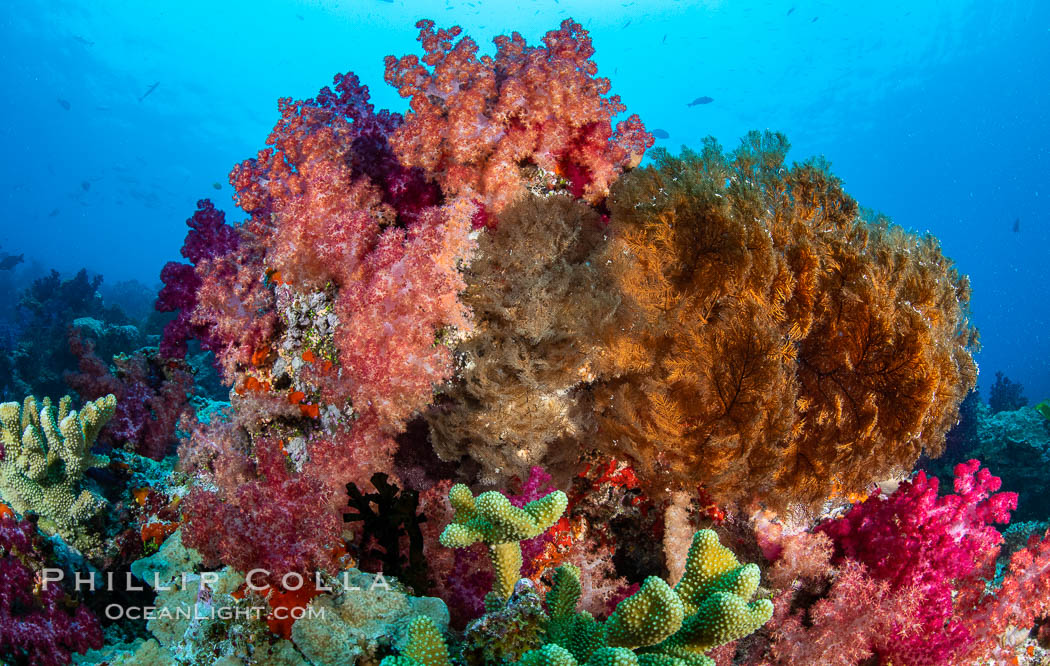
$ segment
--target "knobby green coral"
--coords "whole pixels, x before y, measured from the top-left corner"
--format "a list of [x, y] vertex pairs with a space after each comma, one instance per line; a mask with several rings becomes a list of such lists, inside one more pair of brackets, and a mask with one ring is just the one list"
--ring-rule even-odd
[[520, 541], [538, 536], [553, 525], [566, 509], [568, 501], [564, 492], [555, 491], [520, 508], [514, 507], [505, 496], [495, 491], [484, 492], [476, 498], [465, 485], [457, 484], [449, 491], [449, 499], [455, 511], [452, 524], [448, 525], [440, 537], [440, 543], [446, 547], [465, 548], [479, 542], [487, 544], [496, 575], [493, 594], [503, 601], [509, 598], [520, 575], [522, 560]]
[[[556, 570], [552, 586], [546, 597], [548, 616], [545, 644], [524, 654], [517, 663], [521, 666], [712, 666], [714, 662], [703, 652], [751, 634], [771, 618], [774, 605], [767, 599], [751, 600], [759, 584], [760, 572], [755, 564], [741, 564], [734, 554], [720, 543], [715, 531], [703, 530], [694, 535], [681, 581], [673, 589], [664, 581], [656, 577], [647, 578], [640, 590], [619, 604], [612, 616], [601, 624], [588, 613], [575, 611], [580, 595], [579, 569], [568, 564]], [[400, 660], [411, 653], [449, 654], [442, 640], [439, 647], [433, 642], [441, 638], [434, 630], [412, 637], [403, 657], [385, 659], [382, 666], [446, 666], [447, 661]]]
[[0, 404], [0, 441], [4, 447], [0, 461], [0, 497], [18, 513], [34, 512], [40, 516], [39, 526], [46, 532], [59, 534], [68, 541], [83, 549], [89, 541], [89, 534], [82, 528], [83, 524], [97, 516], [106, 505], [104, 498], [80, 486], [87, 468], [109, 465], [108, 457], [91, 454], [90, 450], [99, 432], [112, 416], [116, 406], [115, 396], [109, 395], [85, 404], [79, 412], [70, 410], [71, 399], [68, 395], [60, 399], [57, 412], [47, 397], [40, 403], [32, 396], [26, 397], [23, 405], [13, 402]]
[[407, 631], [407, 644], [402, 654], [394, 657], [385, 657], [380, 666], [451, 666], [448, 650], [443, 638], [432, 620], [426, 616], [420, 616], [411, 622]]

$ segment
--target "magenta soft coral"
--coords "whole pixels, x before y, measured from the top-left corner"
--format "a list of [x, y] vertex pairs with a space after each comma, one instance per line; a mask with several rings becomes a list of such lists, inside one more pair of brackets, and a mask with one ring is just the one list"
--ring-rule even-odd
[[40, 585], [42, 568], [56, 566], [41, 554], [38, 535], [30, 521], [16, 521], [13, 516], [0, 512], [0, 661], [7, 663], [29, 663], [42, 666], [56, 666], [69, 663], [73, 652], [82, 654], [88, 650], [101, 648], [103, 641], [100, 624], [95, 616], [82, 604], [74, 606], [61, 584], [52, 582], [46, 586]]
[[896, 636], [879, 647], [879, 654], [902, 664], [949, 664], [971, 646], [974, 640], [972, 633], [956, 614], [953, 605], [953, 593], [959, 586], [988, 573], [1002, 537], [991, 523], [1008, 523], [1010, 511], [1016, 508], [1016, 493], [996, 493], [1002, 483], [974, 459], [956, 466], [954, 488], [957, 493], [938, 497], [938, 481], [920, 472], [887, 498], [876, 491], [867, 500], [854, 506], [844, 517], [822, 523], [814, 531], [830, 536], [835, 546], [834, 564], [848, 560], [865, 564], [872, 579], [888, 582], [892, 591], [908, 589], [920, 597], [922, 604], [915, 620], [922, 631], [915, 632], [902, 625], [895, 626]]
[[291, 470], [281, 442], [272, 438], [258, 438], [251, 446], [253, 452], [239, 452], [237, 442], [222, 440], [235, 436], [234, 430], [223, 423], [212, 427], [198, 428], [193, 437], [216, 441], [195, 442], [191, 450], [199, 466], [209, 450], [216, 456], [209, 463], [210, 471], [205, 473], [215, 486], [214, 491], [195, 486], [181, 504], [184, 519], [183, 541], [200, 552], [208, 564], [227, 564], [245, 572], [258, 568], [267, 572], [259, 577], [276, 586], [284, 574], [291, 572], [309, 575], [318, 570], [334, 571], [341, 542], [341, 522], [332, 507], [329, 493], [322, 482]]
[[166, 325], [160, 347], [161, 354], [167, 358], [181, 358], [185, 356], [187, 341], [192, 338], [208, 340], [208, 328], [192, 321], [193, 311], [197, 303], [197, 293], [201, 285], [201, 280], [194, 268], [205, 260], [225, 255], [234, 251], [239, 246], [239, 235], [235, 228], [225, 223], [224, 213], [217, 210], [209, 200], [205, 199], [197, 202], [197, 211], [186, 222], [190, 228], [181, 251], [182, 255], [192, 263], [169, 262], [162, 268], [161, 277], [164, 286], [158, 295], [155, 307], [160, 312], [177, 312], [177, 317]]
[[573, 194], [595, 204], [607, 195], [609, 186], [623, 168], [637, 163], [654, 140], [636, 115], [612, 127], [613, 118], [626, 109], [617, 96], [608, 96], [610, 80], [596, 77], [597, 65], [590, 59], [594, 52], [588, 32], [570, 19], [545, 35], [543, 47], [529, 47], [519, 33], [495, 38], [496, 57], [477, 57], [478, 45], [468, 37], [455, 41], [462, 31], [459, 27], [435, 30], [433, 21], [425, 20], [416, 23], [425, 56], [386, 57], [386, 78], [412, 106], [405, 123], [394, 132], [391, 142], [403, 164], [418, 166], [435, 175], [446, 196], [466, 196], [480, 201], [485, 211], [496, 214], [523, 192], [524, 184], [518, 165], [526, 161], [552, 174], [557, 173], [569, 179]]

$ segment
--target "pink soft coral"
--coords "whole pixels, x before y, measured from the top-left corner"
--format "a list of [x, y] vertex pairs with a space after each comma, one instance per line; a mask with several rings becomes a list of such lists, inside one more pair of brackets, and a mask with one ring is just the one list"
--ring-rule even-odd
[[[855, 561], [847, 560], [826, 597], [816, 602], [805, 617], [800, 613], [789, 615], [780, 622], [774, 632], [773, 664], [818, 664], [852, 666], [875, 654], [878, 648], [898, 640], [906, 640], [919, 636], [919, 626], [914, 620], [920, 609], [922, 595], [909, 588], [894, 589], [888, 581], [876, 580], [867, 574], [864, 567]], [[892, 663], [914, 663], [909, 660]]]
[[956, 466], [954, 488], [957, 493], [938, 497], [938, 481], [921, 471], [886, 498], [877, 491], [865, 501], [856, 505], [842, 518], [825, 522], [814, 529], [831, 537], [835, 546], [834, 564], [855, 560], [865, 565], [873, 579], [888, 583], [893, 592], [909, 589], [922, 600], [915, 619], [921, 631], [911, 631], [911, 623], [898, 623], [895, 628], [896, 639], [881, 648], [880, 655], [903, 664], [949, 664], [972, 645], [974, 638], [971, 631], [958, 617], [953, 606], [953, 592], [962, 584], [988, 574], [1002, 536], [991, 524], [1009, 522], [1009, 511], [1017, 507], [1016, 493], [995, 493], [1002, 483], [974, 459]]
[[970, 664], [993, 659], [1008, 663], [1014, 652], [1002, 645], [1001, 637], [1012, 627], [1024, 630], [1032, 628], [1037, 620], [1050, 618], [1050, 530], [1041, 536], [1033, 533], [1026, 546], [1011, 556], [1009, 566], [1000, 586], [990, 591], [981, 579], [961, 590], [956, 604], [962, 616], [977, 638], [966, 656]]
[[477, 58], [478, 45], [468, 37], [453, 43], [461, 28], [435, 30], [431, 20], [417, 22], [425, 56], [386, 57], [386, 80], [412, 103], [405, 123], [394, 132], [391, 142], [402, 163], [421, 167], [435, 175], [447, 197], [464, 195], [482, 202], [486, 212], [496, 214], [523, 192], [524, 182], [518, 165], [526, 161], [551, 173], [557, 173], [569, 180], [572, 193], [594, 204], [607, 195], [609, 186], [625, 166], [636, 164], [653, 140], [636, 115], [612, 128], [612, 119], [626, 109], [617, 96], [606, 97], [611, 87], [608, 78], [596, 78], [597, 66], [590, 58], [595, 53], [586, 29], [569, 19], [562, 22], [560, 29], [546, 33], [543, 47], [529, 47], [519, 33], [495, 38], [496, 56]]
[[[449, 348], [436, 340], [443, 331], [453, 328], [465, 333], [470, 327], [469, 313], [457, 297], [465, 285], [458, 269], [474, 250], [470, 232], [476, 206], [463, 199], [440, 202], [437, 190], [428, 189], [420, 173], [397, 164], [386, 142], [387, 136], [400, 122], [400, 116], [372, 110], [366, 89], [351, 75], [336, 78], [336, 93], [325, 87], [315, 99], [300, 101], [281, 100], [281, 117], [268, 140], [269, 147], [232, 170], [231, 181], [237, 190], [238, 203], [253, 216], [251, 227], [274, 279], [306, 291], [335, 286], [337, 370], [310, 368], [305, 376], [321, 386], [324, 401], [341, 406], [349, 399], [357, 413], [374, 413], [382, 430], [396, 433], [409, 415], [430, 402], [434, 386], [452, 376], [452, 360]], [[218, 317], [219, 321], [237, 321], [236, 316]], [[213, 303], [201, 297], [202, 306]]]
[[289, 571], [311, 576], [315, 570], [334, 570], [339, 549], [342, 524], [332, 505], [332, 496], [321, 482], [291, 469], [281, 441], [263, 437], [250, 442], [229, 424], [198, 427], [193, 436], [196, 441], [186, 448], [184, 464], [191, 460], [211, 483], [212, 489], [195, 486], [181, 504], [184, 519], [183, 538], [185, 544], [200, 551], [208, 565], [227, 564], [245, 572], [257, 568], [265, 570], [265, 581], [278, 586], [281, 577]]

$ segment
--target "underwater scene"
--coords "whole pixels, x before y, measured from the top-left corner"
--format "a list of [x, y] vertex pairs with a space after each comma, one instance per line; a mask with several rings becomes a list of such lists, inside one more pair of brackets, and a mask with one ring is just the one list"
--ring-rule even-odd
[[764, 0], [225, 0], [45, 0], [8, 5], [0, 18], [4, 221], [0, 234], [0, 657], [2, 665], [535, 666], [859, 666], [1050, 665], [1050, 221], [1045, 203], [1050, 172], [1050, 5], [1044, 2]]

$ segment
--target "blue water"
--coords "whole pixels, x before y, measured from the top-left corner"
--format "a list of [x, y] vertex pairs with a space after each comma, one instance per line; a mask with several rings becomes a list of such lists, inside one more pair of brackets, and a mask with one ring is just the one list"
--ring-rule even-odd
[[[485, 47], [493, 35], [519, 30], [531, 44], [570, 15], [591, 31], [600, 68], [632, 111], [671, 136], [657, 144], [676, 149], [712, 134], [729, 148], [750, 128], [781, 130], [792, 140], [794, 160], [822, 153], [861, 204], [880, 210], [905, 227], [934, 233], [973, 283], [973, 318], [982, 333], [981, 384], [986, 393], [998, 369], [1024, 385], [1031, 403], [1050, 397], [1050, 181], [1050, 2], [879, 2], [868, 8], [836, 1], [582, 2], [418, 2], [363, 0], [334, 2], [156, 1], [138, 3], [93, 0], [8, 4], [0, 20], [0, 85], [4, 91], [0, 255], [26, 253], [14, 275], [32, 276], [52, 267], [69, 273], [84, 266], [112, 282], [133, 279], [155, 286], [163, 262], [176, 257], [196, 200], [207, 196], [232, 212], [227, 174], [234, 163], [256, 153], [275, 120], [277, 97], [310, 97], [337, 72], [352, 70], [369, 84], [376, 106], [404, 111], [405, 103], [382, 81], [383, 55], [417, 53], [415, 20], [427, 16], [443, 26], [459, 24]], [[700, 95], [714, 98], [710, 104], [685, 106]]]

